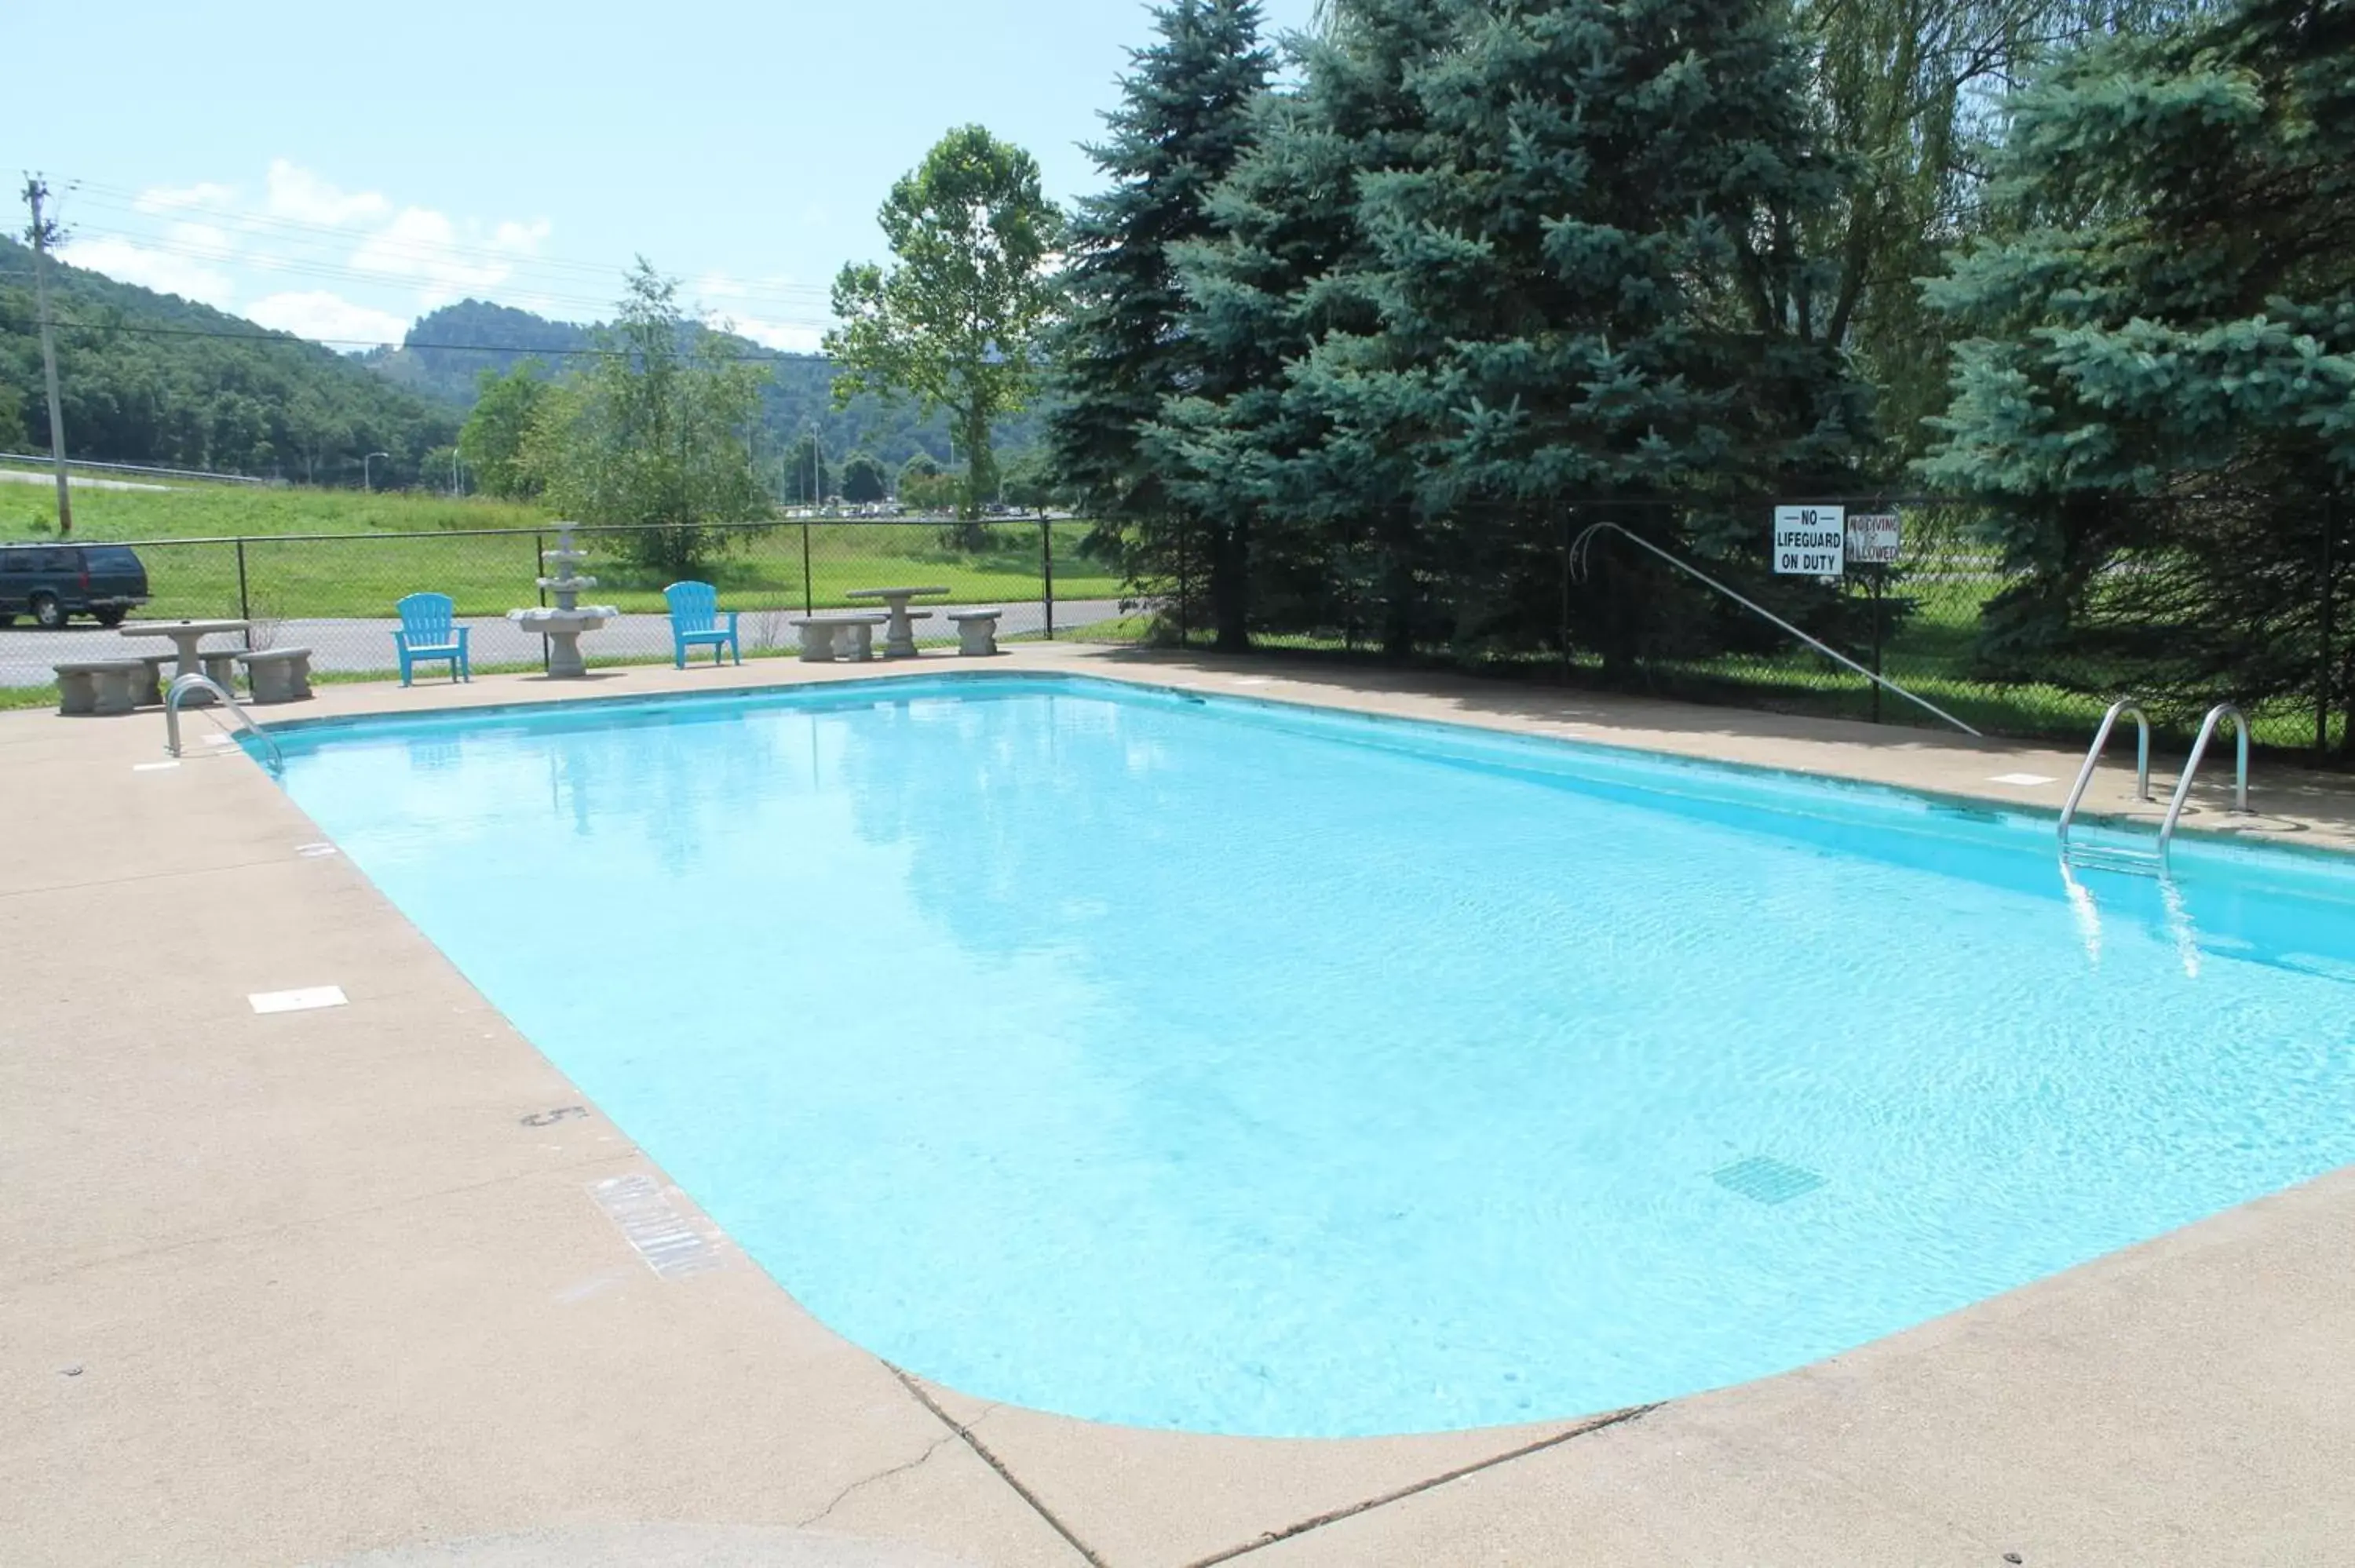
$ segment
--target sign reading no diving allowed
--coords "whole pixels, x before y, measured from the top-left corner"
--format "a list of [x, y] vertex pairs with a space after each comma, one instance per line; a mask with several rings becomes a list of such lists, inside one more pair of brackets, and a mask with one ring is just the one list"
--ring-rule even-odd
[[1842, 506], [1785, 506], [1775, 508], [1773, 548], [1774, 570], [1779, 574], [1828, 577], [1844, 576], [1847, 555], [1846, 509]]

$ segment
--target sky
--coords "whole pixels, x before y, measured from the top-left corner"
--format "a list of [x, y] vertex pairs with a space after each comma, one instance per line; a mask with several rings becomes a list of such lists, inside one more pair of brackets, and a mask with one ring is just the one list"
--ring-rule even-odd
[[[1129, 50], [1150, 41], [1150, 14], [1141, 0], [683, 0], [671, 5], [426, 1], [382, 11], [277, 0], [40, 5], [11, 25], [10, 112], [0, 125], [0, 173], [41, 172], [72, 235], [67, 260], [347, 349], [399, 339], [419, 314], [470, 295], [576, 321], [602, 317], [635, 255], [682, 281], [688, 299], [770, 346], [808, 352], [828, 323], [827, 290], [845, 261], [886, 259], [874, 213], [890, 185], [951, 126], [977, 122], [1039, 158], [1050, 195], [1066, 202], [1101, 184], [1079, 144], [1098, 135]], [[1314, 0], [1262, 0], [1271, 34], [1306, 26]]]

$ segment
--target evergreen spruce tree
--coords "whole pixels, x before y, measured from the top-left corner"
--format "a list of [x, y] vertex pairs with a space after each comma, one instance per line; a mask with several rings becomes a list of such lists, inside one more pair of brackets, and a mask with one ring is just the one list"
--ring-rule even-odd
[[1412, 159], [1422, 125], [1407, 73], [1448, 37], [1451, 5], [1432, 0], [1351, 0], [1318, 36], [1294, 41], [1305, 82], [1298, 90], [1263, 100], [1252, 148], [1211, 200], [1217, 236], [1178, 249], [1189, 311], [1182, 330], [1203, 346], [1203, 384], [1168, 403], [1149, 447], [1170, 473], [1172, 485], [1204, 514], [1235, 519], [1251, 546], [1212, 565], [1221, 641], [1232, 646], [1246, 601], [1271, 626], [1358, 632], [1360, 620], [1394, 653], [1411, 649], [1418, 592], [1412, 505], [1393, 453], [1356, 452], [1337, 444], [1328, 408], [1299, 392], [1291, 367], [1327, 334], [1372, 333], [1380, 323], [1376, 305], [1354, 282], [1366, 243], [1357, 217], [1361, 172]]
[[[1312, 532], [1325, 578], [1369, 540], [1380, 641], [1394, 654], [1442, 641], [1464, 652], [1541, 646], [1561, 624], [1560, 512], [1565, 500], [1836, 487], [1850, 471], [1866, 397], [1814, 324], [1818, 273], [1799, 253], [1798, 230], [1839, 188], [1811, 137], [1786, 8], [1769, 0], [1347, 0], [1327, 36], [1305, 50], [1305, 84], [1224, 191], [1232, 238], [1202, 252], [1188, 274], [1204, 337], [1260, 357], [1244, 390], [1217, 408], [1178, 407], [1191, 468], [1230, 504], [1253, 503]], [[1593, 639], [1623, 662], [1646, 636], [1640, 594], [1597, 595]], [[1755, 550], [1754, 506], [1742, 538]]]
[[2014, 101], [1995, 187], [2005, 234], [1962, 255], [1927, 291], [1928, 301], [1965, 330], [1939, 445], [1921, 467], [1929, 482], [1993, 500], [2008, 567], [2024, 578], [1988, 608], [1980, 643], [1990, 671], [2177, 698], [2186, 708], [2222, 694], [2248, 702], [2348, 688], [2349, 670], [2321, 671], [2326, 602], [2355, 588], [2340, 493], [2355, 465], [2355, 7], [2341, 0], [2246, 0], [2214, 18], [2159, 37], [2124, 38], [2076, 57]]
[[[1836, 198], [1840, 182], [1815, 147], [1785, 7], [1767, 0], [1541, 0], [1503, 7], [1461, 4], [1454, 40], [1410, 75], [1428, 127], [1420, 167], [1388, 167], [1361, 180], [1359, 217], [1374, 255], [1364, 287], [1381, 304], [1382, 330], [1371, 342], [1327, 341], [1302, 369], [1303, 382], [1332, 386], [1341, 422], [1369, 449], [1412, 449], [1427, 538], [1446, 586], [1445, 632], [1462, 652], [1530, 646], [1559, 624], [1559, 584], [1539, 567], [1557, 546], [1563, 502], [1575, 498], [1745, 497], [1841, 487], [1866, 421], [1864, 394], [1815, 326], [1826, 276], [1799, 252], [1800, 227]], [[1617, 566], [1606, 592], [1587, 596], [1587, 637], [1623, 662], [1647, 639], [1641, 577]], [[1754, 558], [1758, 514], [1752, 504], [1722, 538]], [[1674, 514], [1646, 513], [1656, 535]]]
[[1257, 0], [1175, 0], [1154, 13], [1158, 42], [1134, 54], [1120, 108], [1106, 116], [1112, 135], [1091, 154], [1113, 188], [1083, 201], [1069, 235], [1065, 322], [1056, 337], [1057, 386], [1048, 434], [1060, 477], [1139, 577], [1165, 577], [1190, 538], [1212, 540], [1213, 593], [1222, 643], [1243, 640], [1239, 565], [1248, 549], [1247, 519], [1188, 509], [1164, 481], [1163, 463], [1146, 450], [1146, 437], [1167, 398], [1202, 392], [1216, 377], [1199, 341], [1179, 329], [1185, 305], [1176, 273], [1175, 248], [1216, 233], [1207, 199], [1249, 146], [1253, 104], [1264, 91], [1274, 59], [1260, 41]]

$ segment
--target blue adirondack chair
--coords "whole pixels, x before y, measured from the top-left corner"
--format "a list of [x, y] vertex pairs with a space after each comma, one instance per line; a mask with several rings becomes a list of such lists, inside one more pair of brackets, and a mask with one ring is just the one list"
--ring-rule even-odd
[[719, 612], [715, 586], [691, 580], [673, 584], [664, 590], [669, 609], [675, 648], [675, 667], [685, 669], [690, 647], [711, 646], [715, 666], [720, 662], [723, 646], [732, 653], [737, 666], [742, 663], [738, 629], [739, 611]]
[[454, 624], [454, 601], [447, 595], [421, 591], [402, 599], [397, 605], [402, 627], [394, 632], [402, 685], [411, 685], [414, 662], [448, 662], [453, 679], [470, 682], [469, 628]]

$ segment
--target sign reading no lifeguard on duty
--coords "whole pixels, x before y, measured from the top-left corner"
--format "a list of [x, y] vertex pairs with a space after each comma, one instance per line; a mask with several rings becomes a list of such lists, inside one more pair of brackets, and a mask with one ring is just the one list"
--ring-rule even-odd
[[1775, 509], [1773, 548], [1774, 568], [1777, 574], [1824, 577], [1844, 577], [1847, 556], [1846, 508], [1839, 506], [1784, 506]]

